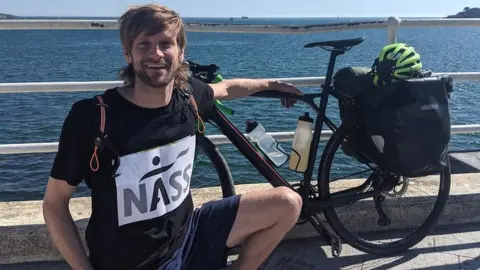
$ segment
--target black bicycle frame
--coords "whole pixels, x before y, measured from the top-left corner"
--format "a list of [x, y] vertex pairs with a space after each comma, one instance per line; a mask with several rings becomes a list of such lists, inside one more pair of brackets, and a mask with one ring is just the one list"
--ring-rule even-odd
[[[292, 99], [303, 102], [311, 106], [317, 114], [308, 161], [307, 168], [305, 172], [303, 181], [306, 187], [301, 195], [306, 203], [308, 200], [310, 186], [318, 149], [318, 145], [322, 134], [323, 123], [325, 122], [334, 133], [337, 128], [334, 124], [325, 114], [329, 95], [331, 95], [338, 99], [340, 95], [332, 88], [332, 80], [335, 61], [337, 56], [344, 53], [344, 51], [331, 51], [325, 82], [322, 86], [323, 90], [319, 93], [299, 95], [295, 94], [272, 90], [259, 92], [251, 96], [259, 97], [285, 99]], [[274, 187], [285, 186], [292, 188], [292, 185], [266, 160], [257, 151], [249, 141], [243, 134], [218, 108], [215, 107], [210, 115], [209, 121], [213, 122], [232, 143], [249, 161]], [[345, 198], [332, 198], [327, 201], [323, 201], [318, 205], [319, 209], [326, 207], [352, 202], [360, 199], [364, 196], [370, 197], [372, 194], [366, 193], [361, 195], [348, 195], [349, 199]], [[315, 103], [314, 99], [320, 97], [320, 103], [318, 107]]]

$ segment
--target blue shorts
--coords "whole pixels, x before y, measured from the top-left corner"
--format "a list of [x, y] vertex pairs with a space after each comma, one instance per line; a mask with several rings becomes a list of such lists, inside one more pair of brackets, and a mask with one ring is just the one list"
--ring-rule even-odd
[[234, 223], [238, 210], [240, 195], [234, 195], [234, 196], [219, 200], [206, 203], [199, 208], [195, 209], [189, 221], [185, 237], [181, 247], [176, 252], [172, 258], [157, 270], [193, 270], [200, 269], [217, 270], [226, 268], [228, 247], [225, 245]]

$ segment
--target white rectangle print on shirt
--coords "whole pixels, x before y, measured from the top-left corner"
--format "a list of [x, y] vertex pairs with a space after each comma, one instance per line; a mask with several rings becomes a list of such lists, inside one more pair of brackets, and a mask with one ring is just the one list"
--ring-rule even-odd
[[167, 213], [176, 209], [185, 199], [190, 191], [190, 181], [194, 159], [195, 145], [195, 136], [190, 136], [173, 143], [159, 147], [121, 157], [116, 179], [118, 219], [119, 226], [162, 216]]

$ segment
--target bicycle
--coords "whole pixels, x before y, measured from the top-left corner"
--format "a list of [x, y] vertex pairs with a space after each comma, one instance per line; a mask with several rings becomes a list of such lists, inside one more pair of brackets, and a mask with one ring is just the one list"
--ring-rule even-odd
[[[411, 234], [394, 242], [386, 244], [373, 244], [356, 236], [341, 223], [335, 210], [338, 206], [352, 204], [362, 199], [375, 198], [375, 208], [380, 217], [378, 224], [388, 224], [389, 220], [387, 215], [383, 212], [381, 203], [389, 192], [402, 182], [406, 186], [406, 178], [398, 177], [389, 182], [379, 183], [375, 182], [382, 173], [380, 168], [371, 168], [374, 172], [359, 187], [337, 193], [330, 193], [330, 183], [329, 175], [334, 154], [341, 147], [346, 147], [358, 152], [359, 150], [353, 145], [347, 145], [343, 139], [348, 131], [349, 126], [342, 123], [337, 127], [325, 114], [329, 96], [339, 99], [344, 98], [332, 85], [336, 57], [365, 41], [365, 37], [351, 39], [335, 40], [309, 43], [303, 48], [321, 48], [331, 52], [325, 82], [320, 86], [323, 90], [318, 93], [307, 93], [301, 96], [277, 91], [264, 91], [251, 95], [256, 97], [282, 99], [294, 99], [308, 104], [316, 113], [314, 128], [307, 168], [300, 183], [290, 183], [259, 153], [252, 144], [228, 118], [225, 114], [231, 114], [232, 110], [217, 101], [207, 121], [213, 125], [225, 135], [235, 147], [258, 171], [273, 187], [286, 186], [298, 192], [304, 200], [301, 218], [311, 223], [314, 227], [326, 240], [332, 249], [332, 255], [337, 258], [340, 254], [342, 240], [358, 250], [368, 253], [383, 256], [401, 253], [423, 240], [436, 224], [444, 209], [450, 190], [451, 175], [449, 162], [440, 174], [441, 183], [438, 196], [433, 209], [423, 224]], [[228, 165], [217, 147], [204, 134], [197, 134], [197, 144], [209, 157], [216, 168], [224, 198], [235, 194], [234, 182]], [[324, 122], [334, 132], [326, 144], [320, 160], [317, 185], [312, 184], [313, 171]], [[213, 65], [201, 65], [193, 62], [189, 62], [191, 69], [195, 71], [195, 76], [205, 81], [213, 81], [219, 66]], [[319, 212], [323, 212], [333, 232], [322, 225], [318, 216]], [[314, 103], [314, 98], [322, 98], [319, 105]], [[384, 172], [385, 180], [388, 174]]]

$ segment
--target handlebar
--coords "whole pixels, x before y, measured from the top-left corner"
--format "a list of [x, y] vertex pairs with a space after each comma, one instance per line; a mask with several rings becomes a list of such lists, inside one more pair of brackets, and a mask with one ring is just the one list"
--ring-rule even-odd
[[206, 83], [215, 83], [220, 81], [223, 80], [222, 76], [216, 72], [219, 70], [219, 66], [215, 65], [216, 64], [202, 65], [201, 64], [191, 61], [186, 60], [188, 61], [185, 62], [188, 63], [190, 71], [192, 72], [193, 77], [194, 77]]

